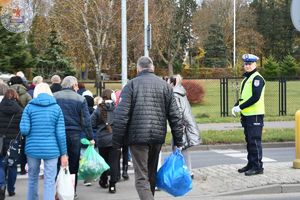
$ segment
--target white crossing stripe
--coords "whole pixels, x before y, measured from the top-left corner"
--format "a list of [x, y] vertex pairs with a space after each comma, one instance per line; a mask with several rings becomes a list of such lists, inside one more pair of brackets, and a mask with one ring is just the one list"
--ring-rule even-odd
[[[278, 162], [275, 160], [270, 158], [264, 157], [262, 158], [262, 162]], [[242, 158], [242, 159], [247, 161], [247, 158]]]
[[[230, 157], [239, 158], [243, 160], [246, 160], [247, 162], [247, 153], [243, 153], [240, 151], [228, 149], [229, 150], [211, 150], [214, 152], [218, 153], [223, 154]], [[270, 158], [264, 157], [262, 158], [262, 162], [278, 162], [275, 160]]]
[[222, 154], [229, 153], [238, 153], [239, 151], [229, 149], [227, 150], [211, 150], [214, 152]]
[[246, 158], [247, 156], [247, 154], [245, 153], [237, 153], [233, 154], [224, 154], [227, 156], [238, 158]]

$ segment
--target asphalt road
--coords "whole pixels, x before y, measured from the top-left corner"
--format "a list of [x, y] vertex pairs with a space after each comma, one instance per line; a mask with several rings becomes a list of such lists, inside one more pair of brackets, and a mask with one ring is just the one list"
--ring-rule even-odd
[[[223, 149], [225, 150], [192, 151], [191, 153], [192, 167], [195, 168], [207, 167], [210, 166], [226, 164], [241, 164], [246, 163], [246, 161], [247, 153], [245, 149]], [[287, 162], [291, 161], [292, 162], [295, 158], [295, 148], [293, 147], [286, 147], [284, 148], [267, 148], [263, 149], [263, 161], [266, 162]], [[163, 153], [163, 158], [169, 155], [171, 153]]]

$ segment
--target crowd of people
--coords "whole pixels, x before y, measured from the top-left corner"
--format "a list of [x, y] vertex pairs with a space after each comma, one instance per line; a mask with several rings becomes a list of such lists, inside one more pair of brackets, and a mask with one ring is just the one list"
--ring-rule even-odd
[[[63, 80], [57, 75], [52, 76], [51, 84], [45, 83], [42, 76], [35, 76], [30, 85], [22, 72], [18, 72], [7, 83], [0, 81], [0, 129], [4, 139], [0, 156], [1, 162], [6, 158], [10, 142], [21, 134], [21, 154], [17, 162], [10, 165], [0, 162], [0, 200], [5, 199], [6, 189], [9, 196], [15, 196], [15, 185], [17, 178], [17, 165], [20, 164], [21, 168], [20, 174], [28, 174], [27, 200], [39, 200], [38, 187], [40, 170], [43, 166], [44, 191], [42, 199], [55, 199], [55, 179], [60, 166], [69, 167], [70, 173], [75, 175], [75, 190], [74, 199], [76, 199], [77, 177], [81, 150], [85, 148], [80, 142], [81, 138], [86, 138], [98, 148], [98, 152], [110, 166], [110, 170], [103, 173], [99, 179], [99, 187], [107, 188], [110, 193], [116, 193], [116, 184], [122, 177], [128, 181], [128, 160], [132, 157], [136, 178], [136, 187], [141, 199], [153, 199], [155, 188], [155, 177], [161, 147], [165, 140], [168, 119], [172, 131], [173, 139], [173, 146], [182, 148], [187, 152], [188, 147], [199, 144], [199, 131], [192, 114], [184, 89], [181, 84], [182, 78], [178, 75], [170, 78], [171, 82], [162, 79], [154, 74], [154, 66], [151, 59], [147, 57], [140, 57], [137, 67], [138, 76], [127, 84], [122, 90], [114, 91], [110, 89], [103, 89], [101, 96], [96, 97], [81, 83], [73, 76], [67, 76]], [[183, 131], [184, 127], [191, 128], [188, 141]], [[184, 153], [191, 173], [191, 163], [188, 153]], [[176, 88], [181, 88], [184, 96], [176, 96]], [[91, 185], [94, 180], [84, 180], [84, 185]], [[132, 85], [137, 85], [136, 91], [131, 89]], [[121, 165], [119, 160], [123, 160]]]
[[[162, 145], [165, 141], [168, 124], [171, 129], [173, 148], [182, 150], [191, 177], [193, 177], [189, 147], [197, 145], [201, 142], [198, 126], [192, 114], [180, 74], [162, 78], [154, 74], [155, 67], [151, 58], [144, 56], [137, 60], [137, 76], [128, 82], [121, 91], [114, 91], [110, 89], [104, 89], [100, 97], [95, 97], [88, 89], [73, 76], [67, 76], [62, 79], [57, 75], [52, 76], [50, 85], [44, 82], [43, 77], [35, 76], [29, 86], [24, 74], [20, 72], [11, 78], [8, 85], [0, 80], [0, 127], [2, 142], [0, 161], [4, 161], [11, 141], [21, 133], [21, 155], [18, 160], [21, 165], [21, 173], [27, 173], [24, 164], [28, 165], [28, 179], [27, 200], [39, 200], [38, 183], [41, 161], [43, 161], [44, 175], [44, 186], [43, 199], [51, 200], [55, 199], [55, 180], [59, 167], [69, 167], [70, 174], [75, 174], [75, 186], [74, 200], [78, 197], [76, 192], [78, 171], [81, 152], [84, 147], [79, 141], [83, 138], [87, 138], [91, 144], [97, 147], [99, 153], [109, 165], [110, 169], [102, 174], [99, 180], [100, 187], [107, 188], [110, 193], [117, 192], [116, 185], [122, 176], [126, 181], [128, 177], [128, 160], [131, 154], [135, 176], [135, 187], [141, 200], [154, 199], [155, 189], [155, 179], [159, 163]], [[249, 162], [247, 166], [239, 171], [251, 175], [263, 173], [261, 158], [261, 129], [263, 125], [263, 118], [253, 127], [253, 115], [263, 116], [264, 113], [260, 112], [263, 102], [259, 101], [261, 106], [252, 112], [244, 109], [251, 105], [247, 100], [251, 93], [244, 94], [242, 89], [241, 93], [244, 99], [237, 103], [232, 110], [233, 114], [242, 111], [242, 122], [245, 129]], [[0, 200], [5, 199], [6, 189], [9, 196], [14, 196], [18, 162], [10, 164], [0, 163]], [[262, 77], [256, 72], [251, 72], [249, 65], [256, 67], [255, 60], [250, 53], [245, 59], [246, 65], [251, 73], [251, 83], [256, 91], [260, 91], [257, 99], [252, 102], [257, 102], [264, 90], [265, 83]], [[84, 180], [84, 185], [91, 185], [94, 180]], [[121, 156], [123, 161], [121, 176], [120, 161]], [[252, 138], [254, 132], [258, 132], [258, 137]], [[258, 150], [254, 150], [252, 139], [254, 141]]]
[[[198, 126], [192, 114], [186, 91], [182, 84], [182, 78], [179, 74], [162, 78], [154, 74], [155, 67], [151, 58], [142, 55], [137, 62], [137, 76], [131, 80], [120, 90], [104, 89], [101, 95], [96, 97], [85, 87], [84, 83], [79, 83], [75, 76], [65, 76], [62, 81], [59, 75], [51, 76], [51, 84], [45, 83], [42, 76], [35, 76], [29, 86], [23, 72], [18, 72], [9, 80], [8, 85], [0, 79], [0, 200], [4, 200], [6, 191], [10, 197], [15, 195], [15, 185], [17, 178], [17, 165], [20, 164], [21, 174], [28, 174], [27, 200], [39, 200], [38, 184], [41, 168], [43, 168], [44, 187], [43, 200], [55, 200], [55, 180], [60, 167], [68, 167], [71, 174], [75, 174], [75, 188], [74, 199], [78, 198], [76, 191], [77, 185], [77, 177], [81, 153], [86, 147], [80, 143], [82, 138], [87, 138], [91, 145], [95, 145], [99, 153], [111, 168], [100, 175], [98, 184], [102, 188], [108, 188], [108, 192], [113, 193], [117, 192], [116, 185], [121, 177], [128, 181], [128, 160], [132, 159], [135, 176], [135, 187], [141, 200], [154, 200], [156, 182], [155, 178], [160, 164], [162, 145], [165, 141], [168, 124], [171, 129], [173, 149], [179, 148], [184, 156], [189, 173], [193, 177], [189, 147], [197, 145], [201, 143]], [[245, 129], [245, 139], [247, 143], [248, 157], [248, 164], [237, 171], [249, 176], [263, 173], [262, 161], [261, 132], [263, 126], [264, 106], [264, 94], [265, 82], [263, 78], [256, 70], [257, 56], [250, 54], [245, 54], [243, 58], [245, 70], [245, 78], [241, 85], [241, 97], [232, 110], [233, 115], [241, 111], [241, 123]], [[21, 146], [20, 156], [16, 162], [7, 162], [7, 157], [11, 142], [20, 136], [22, 135], [20, 142]], [[90, 186], [95, 180], [84, 180], [84, 185]], [[120, 160], [122, 156], [122, 171]]]

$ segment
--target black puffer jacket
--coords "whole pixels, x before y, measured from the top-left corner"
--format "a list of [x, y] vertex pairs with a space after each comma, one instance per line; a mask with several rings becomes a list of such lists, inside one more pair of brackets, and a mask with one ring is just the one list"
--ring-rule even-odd
[[[14, 139], [17, 135], [19, 131], [19, 124], [20, 122], [23, 109], [22, 108], [15, 100], [5, 99], [3, 99], [0, 104], [0, 133], [1, 137], [4, 133], [6, 139]], [[15, 115], [6, 133], [5, 132], [8, 126], [9, 122], [14, 114], [16, 114]]]
[[152, 73], [144, 70], [145, 71], [140, 72], [137, 77], [128, 82], [122, 91], [119, 104], [115, 110], [114, 118], [113, 139], [113, 146], [117, 148], [121, 147], [124, 141], [130, 145], [133, 144], [164, 144], [167, 130], [167, 119], [171, 128], [174, 141], [175, 146], [182, 146], [182, 140], [183, 126], [175, 99], [171, 87], [163, 80]]

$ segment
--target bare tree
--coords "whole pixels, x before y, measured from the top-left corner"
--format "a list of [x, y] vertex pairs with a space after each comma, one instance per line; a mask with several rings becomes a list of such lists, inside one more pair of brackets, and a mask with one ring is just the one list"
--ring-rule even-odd
[[[115, 9], [115, 5], [114, 0], [66, 0], [62, 1], [56, 1], [53, 11], [53, 16], [58, 26], [60, 32], [67, 41], [68, 39], [75, 54], [80, 54], [80, 50], [84, 62], [89, 62], [86, 60], [90, 60], [96, 72], [97, 80], [101, 82], [101, 72], [105, 66], [109, 57], [104, 57], [104, 55], [110, 55], [106, 52], [109, 52], [111, 48], [110, 43], [113, 38], [111, 34], [114, 29], [114, 20], [120, 11]], [[82, 51], [87, 50], [87, 53]]]

